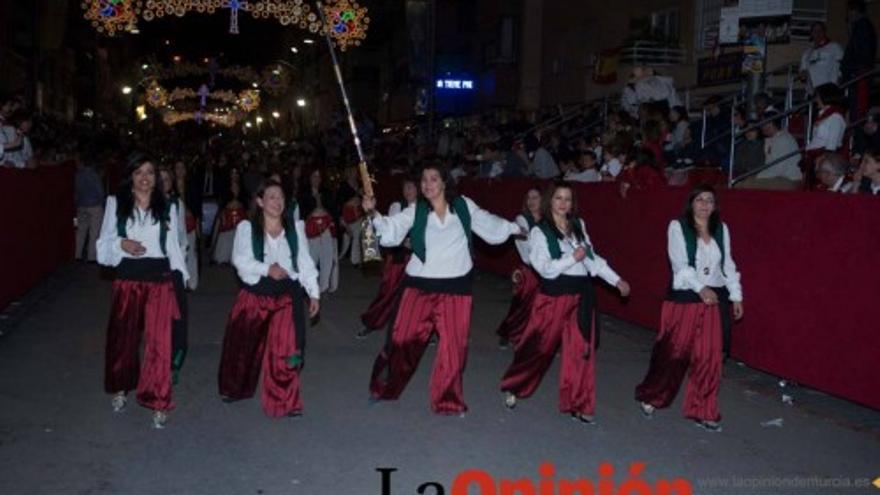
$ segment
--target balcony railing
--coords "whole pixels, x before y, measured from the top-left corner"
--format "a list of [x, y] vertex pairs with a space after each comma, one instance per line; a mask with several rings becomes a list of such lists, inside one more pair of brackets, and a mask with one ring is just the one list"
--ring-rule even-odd
[[680, 47], [671, 47], [652, 41], [635, 41], [621, 49], [621, 62], [625, 64], [638, 65], [665, 66], [683, 64], [685, 61], [685, 50]]

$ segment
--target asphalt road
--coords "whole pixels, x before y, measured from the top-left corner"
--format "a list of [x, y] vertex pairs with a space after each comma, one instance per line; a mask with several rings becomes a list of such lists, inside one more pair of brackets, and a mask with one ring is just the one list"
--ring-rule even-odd
[[[430, 349], [401, 401], [369, 406], [367, 386], [371, 364], [385, 337], [378, 333], [361, 342], [354, 339], [359, 315], [374, 294], [379, 279], [343, 268], [341, 290], [324, 299], [321, 322], [310, 330], [308, 364], [303, 376], [304, 418], [272, 420], [263, 416], [258, 399], [226, 405], [217, 396], [216, 377], [225, 321], [236, 290], [229, 268], [206, 268], [200, 288], [190, 296], [190, 355], [175, 393], [176, 407], [165, 430], [151, 429], [150, 412], [131, 403], [124, 413], [114, 414], [102, 389], [103, 353], [110, 287], [94, 265], [74, 265], [63, 270], [51, 291], [26, 310], [0, 340], [0, 494], [377, 494], [415, 494], [422, 483], [438, 482], [451, 494], [455, 478], [468, 469], [485, 470], [496, 482], [496, 489], [458, 492], [502, 495], [500, 479], [551, 480], [557, 488], [559, 478], [599, 480], [599, 464], [608, 462], [615, 468], [614, 483], [618, 489], [627, 478], [630, 463], [645, 462], [642, 478], [652, 484], [659, 479], [686, 478], [699, 494], [779, 494], [880, 493], [875, 487], [845, 487], [880, 477], [880, 414], [809, 390], [796, 390], [794, 406], [782, 404], [775, 378], [728, 361], [721, 393], [724, 432], [707, 433], [680, 417], [680, 400], [651, 420], [642, 418], [631, 395], [646, 369], [653, 333], [608, 317], [604, 321], [603, 348], [598, 352], [598, 426], [583, 426], [556, 412], [557, 362], [536, 395], [512, 412], [505, 410], [496, 387], [513, 352], [498, 349], [493, 332], [510, 302], [507, 281], [487, 274], [478, 277], [464, 392], [471, 411], [465, 418], [435, 416], [429, 411], [427, 382], [434, 351]], [[379, 468], [397, 468], [390, 478], [390, 490], [383, 493]], [[549, 479], [539, 476], [538, 466], [552, 462], [556, 471]], [[423, 487], [423, 494], [441, 493], [437, 487]]]

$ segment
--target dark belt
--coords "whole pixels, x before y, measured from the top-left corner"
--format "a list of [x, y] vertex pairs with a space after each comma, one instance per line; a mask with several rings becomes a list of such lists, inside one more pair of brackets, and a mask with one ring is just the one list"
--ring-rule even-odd
[[259, 296], [278, 297], [287, 294], [291, 294], [293, 309], [293, 320], [295, 328], [295, 336], [298, 349], [299, 367], [304, 369], [304, 365], [306, 342], [306, 314], [304, 308], [305, 291], [298, 281], [290, 279], [277, 280], [267, 277], [261, 277], [259, 281], [254, 285], [250, 285], [242, 283], [242, 289], [248, 292]]
[[595, 320], [595, 348], [598, 349], [600, 341], [599, 322], [595, 317], [594, 292], [592, 277], [588, 276], [581, 276], [561, 275], [555, 279], [549, 279], [541, 278], [540, 285], [541, 293], [548, 296], [575, 295], [580, 295], [578, 307], [578, 326], [589, 350], [591, 339], [591, 330]]
[[[718, 295], [718, 307], [722, 327], [723, 351], [725, 357], [729, 356], [732, 324], [731, 311], [731, 302], [729, 298], [729, 291], [724, 287], [709, 287]], [[666, 300], [673, 302], [687, 304], [692, 303], [705, 304], [699, 294], [699, 293], [692, 290], [675, 290], [670, 288], [667, 293]]]
[[464, 276], [452, 278], [435, 278], [417, 277], [406, 275], [403, 281], [403, 287], [413, 288], [424, 292], [435, 293], [461, 295], [471, 295], [473, 283], [473, 269]]
[[147, 282], [160, 282], [170, 280], [171, 272], [170, 264], [167, 258], [124, 258], [116, 268], [115, 278], [119, 280], [123, 280]]

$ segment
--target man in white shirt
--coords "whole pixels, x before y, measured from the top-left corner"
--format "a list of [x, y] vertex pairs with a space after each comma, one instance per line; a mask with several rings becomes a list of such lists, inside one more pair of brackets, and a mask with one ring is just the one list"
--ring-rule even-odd
[[538, 178], [543, 179], [551, 179], [559, 176], [560, 171], [555, 161], [552, 156], [540, 143], [536, 137], [531, 135], [526, 137], [525, 143], [530, 172]]
[[821, 22], [815, 22], [812, 27], [811, 36], [812, 46], [803, 53], [800, 66], [801, 76], [808, 84], [808, 89], [811, 93], [816, 88], [824, 84], [831, 83], [838, 84], [840, 76], [840, 64], [844, 54], [843, 48], [837, 43], [832, 41], [827, 37], [825, 24]]
[[[757, 179], [773, 179], [780, 178], [792, 181], [802, 181], [803, 175], [799, 166], [801, 155], [798, 151], [799, 147], [797, 141], [786, 131], [781, 128], [780, 120], [774, 120], [763, 125], [762, 129], [765, 139], [764, 144], [765, 164], [773, 164], [757, 175]], [[770, 114], [765, 117], [771, 117], [774, 115]]]

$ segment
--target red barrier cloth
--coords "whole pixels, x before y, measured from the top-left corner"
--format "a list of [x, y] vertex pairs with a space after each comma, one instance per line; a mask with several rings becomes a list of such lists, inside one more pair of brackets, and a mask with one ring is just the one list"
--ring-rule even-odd
[[399, 258], [394, 255], [386, 255], [382, 275], [379, 291], [367, 310], [361, 316], [361, 320], [366, 329], [373, 331], [385, 328], [393, 316], [397, 307], [397, 301], [405, 274], [405, 270], [410, 258], [410, 253]]
[[[880, 246], [880, 201], [873, 197], [858, 195], [835, 195], [796, 191], [728, 190], [719, 191], [720, 210], [732, 233], [732, 253], [742, 274], [746, 317], [732, 329], [732, 356], [747, 365], [880, 410], [880, 360], [877, 355], [880, 344], [875, 307], [880, 293], [880, 264], [877, 257]], [[597, 285], [598, 308], [605, 313], [653, 329], [660, 324], [660, 309], [671, 277], [666, 250], [666, 230], [670, 220], [681, 215], [689, 189], [668, 187], [645, 191], [630, 191], [626, 200], [619, 196], [618, 184], [573, 184], [579, 198], [579, 209], [597, 249], [633, 288], [632, 296], [623, 301], [601, 284]], [[460, 191], [491, 212], [513, 219], [521, 207], [519, 200], [536, 181], [525, 179], [506, 179], [501, 181], [473, 180], [461, 183]], [[518, 259], [512, 242], [492, 248], [476, 241], [477, 267], [505, 276], [515, 267]]]
[[529, 265], [521, 264], [514, 270], [520, 274], [521, 281], [514, 286], [513, 295], [508, 313], [496, 331], [499, 338], [509, 341], [515, 348], [520, 340], [528, 322], [533, 302], [539, 288], [539, 277]]
[[300, 394], [299, 370], [288, 365], [287, 359], [298, 352], [293, 312], [293, 300], [289, 294], [278, 296], [258, 295], [242, 289], [239, 293], [227, 322], [218, 377], [219, 391], [222, 396], [235, 400], [251, 398], [254, 394], [262, 371], [262, 384], [261, 404], [266, 415], [275, 418], [300, 412], [303, 406]]
[[[138, 403], [150, 409], [164, 411], [173, 409], [171, 365], [172, 331], [172, 321], [180, 317], [172, 282], [170, 278], [163, 282], [150, 282], [126, 280], [113, 281], [111, 313], [107, 331], [105, 358], [105, 391], [109, 393], [126, 392], [136, 389]], [[143, 357], [140, 363], [138, 357], [142, 335], [144, 345]]]
[[653, 348], [649, 369], [643, 381], [636, 389], [636, 399], [659, 408], [666, 408], [672, 403], [687, 373], [687, 382], [682, 414], [687, 418], [703, 421], [721, 421], [718, 403], [718, 392], [721, 381], [723, 359], [721, 317], [717, 306], [711, 306], [701, 303], [679, 303], [667, 301], [662, 304], [660, 330]]
[[417, 368], [431, 337], [435, 331], [438, 336], [437, 352], [430, 380], [430, 395], [432, 411], [439, 414], [452, 414], [468, 411], [463, 396], [463, 374], [467, 359], [468, 341], [472, 304], [472, 296], [426, 292], [410, 287], [403, 290], [398, 312], [386, 346], [380, 353], [374, 364], [370, 386], [371, 396], [377, 400], [397, 400]]
[[74, 199], [74, 180], [75, 168], [72, 163], [29, 170], [23, 170], [0, 167], [0, 244], [0, 312], [15, 299], [23, 295], [62, 264], [73, 259], [75, 239], [73, 220], [75, 216]]
[[563, 413], [578, 413], [593, 416], [595, 405], [595, 361], [594, 357], [595, 325], [591, 328], [590, 344], [585, 341], [578, 323], [578, 307], [581, 295], [548, 296], [539, 292], [535, 297], [525, 330], [516, 348], [514, 359], [501, 380], [500, 390], [513, 393], [517, 398], [528, 398], [535, 392], [552, 363], [557, 352], [561, 348], [561, 362], [559, 380], [559, 411]]

